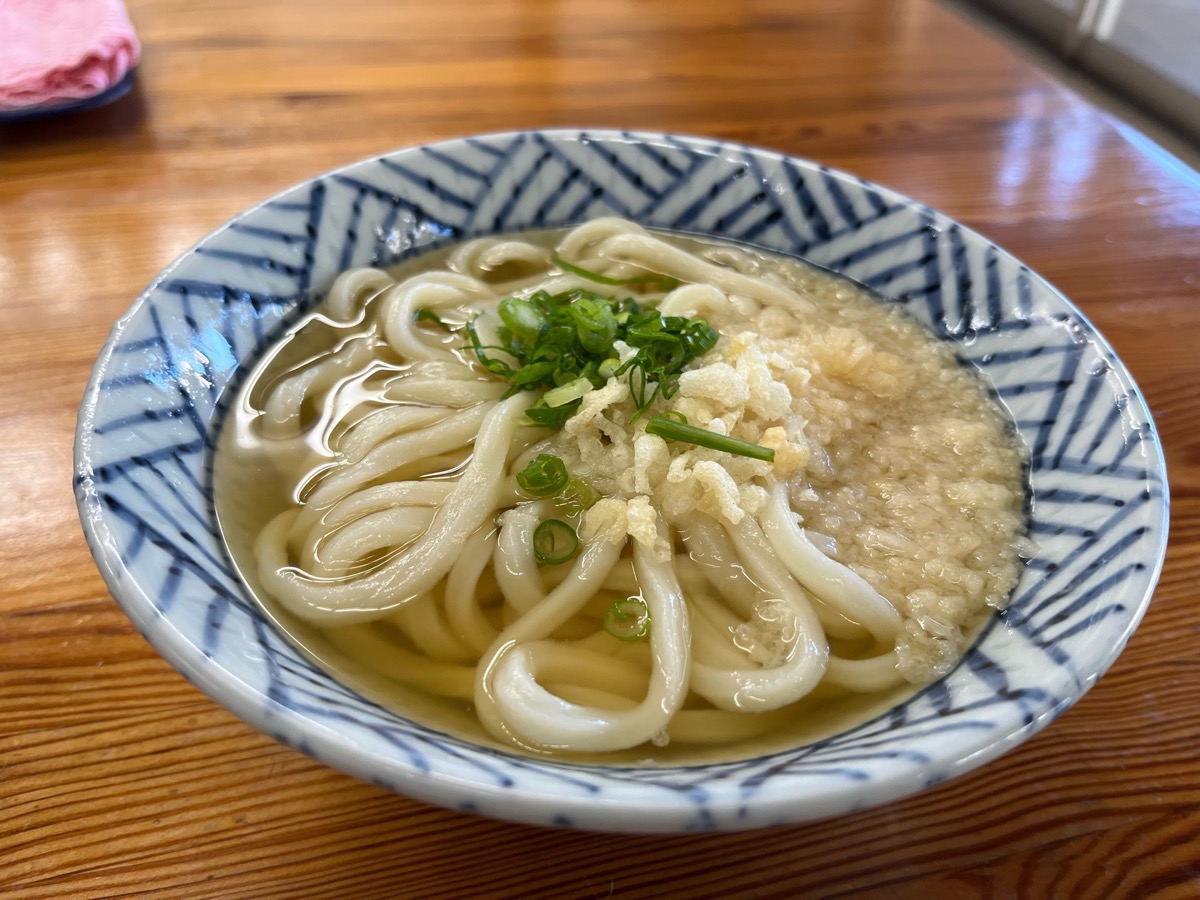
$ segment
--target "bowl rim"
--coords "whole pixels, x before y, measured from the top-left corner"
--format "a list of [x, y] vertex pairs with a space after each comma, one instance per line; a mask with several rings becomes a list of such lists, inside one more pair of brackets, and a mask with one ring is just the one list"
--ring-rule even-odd
[[[1031, 722], [952, 759], [943, 777], [954, 777], [994, 759], [1033, 735], [1083, 696], [1116, 659], [1144, 616], [1159, 578], [1166, 554], [1170, 506], [1165, 457], [1146, 399], [1109, 343], [1078, 307], [1042, 277], [980, 233], [893, 190], [808, 159], [735, 142], [661, 132], [574, 128], [533, 128], [466, 136], [408, 146], [357, 160], [297, 182], [230, 218], [183, 252], [152, 280], [114, 325], [94, 365], [80, 406], [75, 435], [75, 480], [80, 518], [87, 542], [110, 591], [131, 621], [162, 657], [213, 700], [258, 729], [281, 740], [278, 731], [288, 725], [298, 728], [307, 738], [298, 748], [326, 764], [369, 781], [377, 781], [381, 765], [388, 769], [389, 786], [426, 801], [448, 806], [446, 796], [490, 798], [507, 819], [545, 825], [548, 797], [464, 777], [463, 772], [423, 771], [402, 766], [367, 748], [347, 744], [335, 731], [290, 709], [263, 704], [262, 692], [206, 657], [204, 651], [158, 610], [146, 588], [124, 562], [104, 519], [91, 469], [91, 433], [103, 389], [104, 375], [123, 332], [173, 272], [199, 248], [266, 207], [315, 182], [382, 160], [429, 148], [444, 148], [470, 141], [541, 135], [551, 140], [578, 139], [580, 135], [631, 141], [675, 139], [693, 148], [741, 152], [768, 159], [788, 161], [861, 183], [908, 207], [928, 211], [1030, 272], [1088, 330], [1088, 338], [1114, 365], [1113, 372], [1155, 434], [1148, 467], [1162, 474], [1158, 541], [1143, 595], [1129, 602], [1130, 614], [1106, 660], [1056, 703]], [[640, 806], [645, 788], [635, 779], [608, 783], [609, 796], [573, 802], [588, 807], [585, 827], [598, 830], [651, 831], [677, 830], [671, 824], [681, 810], [695, 812], [695, 801], [680, 796], [670, 809], [662, 792]], [[753, 821], [719, 825], [723, 828], [750, 827], [777, 821], [811, 820], [849, 811], [843, 786], [831, 782], [828, 790], [805, 794], [803, 810], [796, 810], [797, 798], [788, 792], [755, 795]], [[918, 769], [898, 767], [872, 778], [871, 806], [901, 798], [929, 785]], [[447, 741], [486, 756], [499, 756], [531, 766], [609, 776], [626, 771], [646, 771], [638, 767], [583, 765], [553, 761], [534, 761], [447, 737]], [[735, 815], [745, 800], [731, 793], [707, 798], [704, 804], [723, 820]], [[993, 617], [984, 634], [998, 627], [999, 617]], [[555, 795], [554, 802], [572, 807], [572, 801]]]

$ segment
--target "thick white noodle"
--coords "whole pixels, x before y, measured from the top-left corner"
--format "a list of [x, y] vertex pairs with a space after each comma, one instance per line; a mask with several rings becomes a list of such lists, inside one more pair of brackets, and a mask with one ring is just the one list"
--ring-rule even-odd
[[476, 711], [481, 723], [490, 734], [506, 742], [523, 743], [507, 728], [504, 718], [498, 710], [498, 696], [494, 685], [495, 669], [505, 654], [521, 644], [544, 639], [576, 614], [601, 587], [607, 575], [620, 556], [622, 544], [603, 540], [584, 543], [572, 566], [571, 575], [547, 595], [543, 602], [507, 626], [489, 647], [478, 663], [474, 696]]
[[[461, 245], [447, 257], [447, 267], [481, 281], [495, 281], [495, 271], [503, 269], [516, 269], [532, 277], [543, 278], [546, 270], [550, 268], [550, 251], [543, 247], [523, 241], [488, 238], [479, 238]], [[501, 292], [506, 294], [511, 280], [504, 282]]]
[[326, 526], [331, 527], [342, 525], [366, 515], [385, 509], [400, 507], [435, 507], [441, 505], [453, 489], [453, 483], [441, 481], [400, 481], [380, 484], [365, 488], [345, 497], [326, 510], [313, 504], [305, 507], [301, 519], [310, 513]]
[[445, 361], [455, 359], [451, 346], [444, 340], [435, 345], [428, 343], [415, 329], [415, 312], [423, 308], [434, 310], [471, 306], [492, 296], [490, 290], [476, 279], [450, 272], [435, 272], [412, 277], [388, 290], [382, 301], [383, 307], [380, 315], [386, 340], [395, 352], [409, 361]]
[[434, 405], [460, 409], [480, 403], [498, 400], [505, 391], [504, 385], [497, 382], [443, 379], [435, 376], [428, 377], [419, 371], [391, 380], [384, 392], [385, 398], [391, 401]]
[[426, 428], [442, 421], [453, 413], [447, 408], [419, 406], [390, 406], [375, 411], [365, 416], [347, 429], [336, 442], [335, 447], [348, 463], [356, 463], [381, 442], [398, 435]]
[[302, 507], [288, 534], [289, 546], [298, 549], [301, 559], [301, 568], [307, 568], [322, 540], [336, 528], [364, 516], [386, 509], [413, 507], [436, 507], [443, 503], [453, 486], [445, 482], [422, 482], [406, 481], [383, 484], [364, 489], [348, 496], [330, 508], [310, 504]]
[[650, 271], [670, 275], [682, 281], [713, 285], [727, 295], [737, 295], [749, 298], [761, 304], [782, 306], [798, 313], [812, 313], [816, 311], [812, 302], [783, 285], [743, 274], [731, 269], [716, 265], [649, 235], [627, 233], [615, 235], [604, 240], [597, 249], [598, 255], [619, 262], [631, 262]]
[[486, 417], [492, 414], [492, 407], [481, 403], [416, 432], [402, 433], [377, 445], [352, 465], [344, 465], [325, 477], [305, 500], [317, 506], [325, 506], [397, 469], [410, 460], [434, 455], [466, 446], [474, 439]]
[[[726, 532], [711, 518], [705, 516], [692, 519], [686, 534], [685, 542], [689, 552], [687, 568], [683, 576], [686, 583], [694, 590], [703, 590], [705, 584], [711, 584], [734, 612], [744, 620], [752, 615], [755, 604], [761, 597], [760, 589], [749, 577], [742, 566], [728, 564], [738, 558], [736, 549]], [[696, 576], [703, 578], [703, 583], [696, 584]]]
[[269, 569], [278, 571], [290, 567], [288, 543], [288, 536], [295, 522], [301, 514], [301, 509], [292, 508], [275, 515], [259, 532], [254, 545], [254, 555], [258, 562], [260, 573]]
[[[578, 752], [605, 752], [637, 746], [663, 734], [671, 718], [679, 710], [687, 692], [690, 642], [686, 606], [672, 568], [635, 544], [633, 554], [644, 596], [654, 625], [650, 640], [654, 661], [644, 699], [631, 709], [614, 709], [576, 704], [549, 692], [538, 681], [546, 645], [530, 646], [526, 642], [513, 640], [487, 669], [496, 716], [503, 722], [503, 733], [537, 746], [571, 749]], [[516, 630], [533, 612], [517, 622], [510, 631]]]
[[474, 687], [474, 667], [431, 660], [423, 654], [406, 649], [381, 634], [372, 625], [354, 625], [327, 630], [327, 639], [363, 668], [435, 695], [467, 700], [472, 698]]
[[316, 578], [336, 578], [353, 576], [361, 564], [360, 560], [369, 559], [398, 547], [406, 546], [421, 536], [433, 520], [434, 509], [429, 506], [413, 506], [399, 516], [396, 509], [379, 510], [336, 528], [318, 540], [306, 542], [305, 551], [301, 558], [301, 566]]
[[687, 595], [693, 638], [693, 657], [696, 662], [718, 668], [735, 669], [747, 666], [750, 662], [746, 652], [734, 644], [733, 635], [743, 620], [715, 598], [702, 589], [689, 589]]
[[444, 618], [437, 599], [441, 591], [435, 590], [427, 592], [389, 614], [386, 620], [402, 630], [414, 645], [432, 659], [444, 662], [468, 664], [474, 661], [477, 655], [466, 643], [458, 639]]
[[[755, 604], [761, 597], [762, 585], [758, 584], [745, 567], [728, 565], [728, 560], [739, 560], [741, 552], [721, 529], [707, 528], [703, 540], [695, 543], [693, 556], [703, 574], [743, 617], [750, 617]], [[862, 626], [844, 616], [838, 611], [818, 600], [814, 602], [802, 589], [800, 584], [792, 581], [792, 585], [805, 599], [805, 606], [813, 608], [825, 633], [831, 636], [851, 639], [860, 638], [866, 633]], [[763, 552], [771, 553], [764, 543]], [[755, 534], [761, 534], [760, 528], [755, 528]], [[782, 572], [778, 565], [775, 570]]]
[[[766, 542], [748, 518], [730, 532], [742, 563], [770, 598], [782, 601], [793, 618], [795, 633], [782, 664], [769, 668], [749, 664], [738, 668], [721, 668], [692, 661], [691, 688], [719, 709], [738, 712], [755, 712], [775, 709], [794, 702], [812, 691], [824, 675], [829, 654], [827, 642], [819, 620], [800, 588], [787, 573], [774, 565], [758, 544]], [[712, 531], [723, 527], [711, 520], [697, 520], [690, 537], [697, 542], [710, 541]]]
[[560, 239], [557, 247], [558, 255], [579, 265], [583, 265], [583, 261], [595, 258], [597, 247], [609, 238], [624, 234], [647, 235], [646, 231], [632, 222], [615, 217], [601, 217], [582, 224], [574, 228]]
[[301, 420], [300, 411], [306, 397], [323, 392], [340, 379], [365, 367], [373, 358], [373, 339], [369, 336], [350, 338], [341, 348], [318, 363], [312, 364], [282, 381], [274, 387], [265, 404], [261, 421], [264, 436], [269, 439], [292, 437], [300, 432]]
[[377, 511], [358, 518], [317, 537], [307, 539], [301, 561], [301, 566], [315, 577], [328, 579], [351, 576], [360, 561], [382, 551], [407, 545], [422, 534], [429, 526], [434, 514], [434, 507], [410, 507], [402, 515], [394, 508]]
[[861, 624], [882, 644], [892, 647], [903, 624], [899, 612], [858, 574], [820, 552], [805, 535], [788, 503], [786, 483], [777, 483], [771, 490], [771, 501], [760, 515], [764, 531], [778, 558], [808, 591], [849, 619]]
[[456, 558], [464, 536], [474, 532], [496, 508], [505, 460], [513, 435], [533, 398], [526, 392], [497, 403], [488, 413], [480, 427], [473, 455], [444, 505], [439, 508], [429, 528], [405, 550], [377, 568], [353, 580], [329, 582], [314, 579], [288, 566], [261, 565], [259, 575], [267, 591], [294, 614], [317, 623], [349, 624], [373, 619], [431, 588], [446, 575]]
[[332, 320], [343, 323], [351, 323], [360, 316], [367, 302], [395, 284], [394, 279], [385, 272], [376, 269], [364, 268], [347, 271], [337, 278], [322, 304], [322, 312]]
[[496, 529], [485, 526], [471, 536], [463, 546], [461, 554], [450, 570], [445, 583], [444, 604], [448, 620], [456, 635], [474, 650], [476, 660], [496, 638], [498, 631], [489, 619], [480, 604], [481, 599], [478, 594], [480, 578], [491, 562], [495, 551], [497, 534]]
[[880, 691], [900, 684], [905, 680], [897, 666], [898, 660], [895, 650], [865, 659], [847, 659], [831, 655], [826, 675], [826, 682], [857, 692], [869, 692]]
[[[628, 659], [594, 650], [578, 641], [545, 640], [523, 645], [537, 659], [537, 680], [551, 692], [579, 704], [607, 706], [611, 708], [628, 709], [635, 707], [645, 693], [649, 674], [647, 666]], [[590, 691], [592, 699], [580, 700], [583, 691]]]
[[716, 287], [704, 284], [685, 284], [675, 289], [665, 296], [658, 308], [663, 315], [678, 315], [711, 317], [714, 313], [721, 314], [727, 313], [733, 307], [727, 295]]
[[538, 502], [523, 502], [498, 516], [500, 530], [494, 564], [495, 577], [506, 602], [521, 616], [543, 601], [546, 595], [546, 588], [536, 560], [533, 538], [534, 530], [547, 516], [546, 504]]
[[772, 499], [761, 515], [764, 533], [777, 558], [801, 584], [814, 595], [849, 619], [862, 624], [887, 651], [864, 659], [848, 659], [831, 655], [825, 678], [828, 683], [859, 692], [879, 691], [901, 683], [904, 679], [897, 666], [897, 657], [894, 648], [902, 626], [901, 617], [894, 607], [857, 574], [821, 553], [805, 536], [787, 502], [787, 487], [778, 483], [772, 490]]

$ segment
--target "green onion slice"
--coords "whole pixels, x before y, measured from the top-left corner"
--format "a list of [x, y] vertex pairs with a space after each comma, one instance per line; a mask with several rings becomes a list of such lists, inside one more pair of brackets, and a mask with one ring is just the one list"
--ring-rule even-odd
[[621, 361], [617, 358], [608, 358], [599, 363], [597, 370], [599, 376], [604, 379], [610, 378], [617, 374], [621, 366]]
[[606, 632], [619, 640], [632, 641], [643, 639], [649, 634], [651, 627], [651, 618], [647, 604], [641, 597], [633, 596], [614, 601], [606, 612], [603, 626]]
[[556, 431], [561, 429], [567, 420], [577, 412], [581, 401], [577, 400], [558, 407], [548, 407], [541, 398], [535, 404], [527, 409], [526, 416], [530, 424]]
[[536, 497], [546, 497], [556, 495], [568, 485], [569, 477], [565, 464], [559, 457], [549, 454], [539, 454], [516, 476], [518, 484], [524, 492]]
[[600, 494], [586, 482], [577, 477], [570, 477], [567, 483], [555, 501], [558, 508], [568, 515], [576, 515], [592, 507], [600, 498]]
[[568, 312], [575, 321], [577, 330], [576, 336], [581, 346], [590, 354], [603, 355], [611, 351], [619, 325], [610, 303], [605, 300], [582, 297], [573, 301], [568, 308]]
[[671, 290], [679, 284], [678, 279], [671, 276], [658, 274], [650, 274], [623, 279], [604, 276], [569, 262], [554, 254], [551, 259], [552, 263], [564, 271], [595, 283], [613, 286], [638, 285], [658, 285], [659, 289], [665, 292]]
[[574, 556], [579, 544], [578, 536], [572, 527], [560, 519], [549, 519], [540, 523], [535, 529], [533, 535], [533, 544], [535, 559], [539, 565], [553, 565], [566, 562]]
[[536, 338], [547, 325], [546, 317], [533, 302], [515, 297], [509, 297], [500, 302], [498, 309], [498, 313], [502, 321], [510, 330], [513, 335], [522, 340], [530, 340]]
[[587, 377], [580, 377], [560, 386], [547, 391], [542, 397], [547, 407], [556, 408], [580, 399], [586, 394], [592, 391], [595, 387]]
[[721, 435], [703, 428], [676, 421], [664, 415], [654, 415], [646, 427], [646, 433], [656, 435], [670, 441], [680, 441], [715, 450], [769, 462], [773, 462], [775, 454], [773, 449], [729, 436]]
[[415, 322], [429, 322], [448, 332], [453, 330], [452, 326], [440, 317], [431, 309], [422, 307], [415, 310], [413, 316]]

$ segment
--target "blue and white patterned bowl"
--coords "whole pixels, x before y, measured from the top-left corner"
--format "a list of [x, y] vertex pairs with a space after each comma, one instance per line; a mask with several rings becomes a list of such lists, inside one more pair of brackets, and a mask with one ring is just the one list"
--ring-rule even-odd
[[[1026, 267], [976, 233], [902, 196], [823, 166], [730, 144], [657, 134], [557, 131], [489, 135], [404, 150], [314, 178], [249, 211], [206, 238], [158, 277], [116, 326], [98, 361], [81, 410], [77, 434], [75, 487], [86, 537], [114, 596], [156, 649], [211, 697], [275, 738], [338, 768], [391, 789], [456, 809], [539, 824], [640, 831], [744, 828], [830, 816], [910, 794], [991, 760], [1039, 730], [1080, 697], [1112, 663], [1140, 621], [1158, 576], [1166, 544], [1167, 490], [1161, 447], [1143, 399], [1123, 365], [1077, 309]], [[953, 672], [889, 714], [821, 743], [757, 759], [695, 768], [610, 768], [537, 762], [470, 745], [380, 709], [315, 668], [258, 612], [230, 567], [213, 519], [210, 453], [225, 388], [286, 323], [318, 299], [337, 273], [351, 266], [388, 265], [432, 244], [488, 233], [560, 226], [614, 213], [650, 226], [713, 235], [799, 255], [857, 280], [907, 308], [988, 375], [1032, 450], [1032, 533], [1041, 551], [1025, 570], [1012, 603]]]

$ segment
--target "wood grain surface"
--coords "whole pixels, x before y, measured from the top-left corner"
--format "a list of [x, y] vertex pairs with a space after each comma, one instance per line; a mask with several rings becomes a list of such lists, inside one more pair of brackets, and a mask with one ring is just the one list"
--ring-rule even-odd
[[[0, 896], [11, 897], [880, 897], [1200, 897], [1200, 482], [1200, 176], [1141, 135], [1050, 80], [949, 10], [926, 0], [437, 0], [129, 0], [129, 11], [146, 49], [136, 90], [111, 106], [67, 117], [0, 126]], [[1165, 442], [1173, 498], [1172, 538], [1162, 581], [1143, 623], [1112, 670], [1074, 709], [998, 762], [903, 802], [826, 822], [743, 834], [636, 837], [550, 831], [468, 817], [394, 795], [325, 768], [256, 732], [201, 694], [152, 652], [110, 598], [82, 539], [71, 491], [73, 421], [90, 368], [111, 325], [162, 267], [233, 214], [284, 187], [338, 165], [412, 143], [484, 131], [555, 125], [616, 126], [712, 135], [812, 158], [885, 184], [958, 218], [1012, 251], [1068, 294], [1109, 339], [1143, 388]]]

